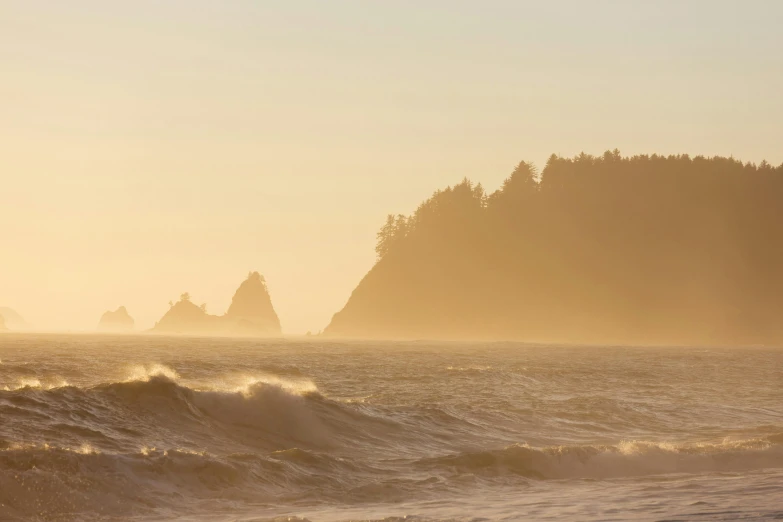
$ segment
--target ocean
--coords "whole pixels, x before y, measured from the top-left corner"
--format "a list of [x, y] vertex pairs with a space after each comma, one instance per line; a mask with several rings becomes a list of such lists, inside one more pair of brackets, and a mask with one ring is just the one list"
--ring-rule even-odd
[[266, 340], [148, 336], [0, 334], [0, 521], [132, 520], [222, 521], [455, 520], [783, 520], [783, 348], [560, 346], [514, 343], [464, 343], [309, 340]]

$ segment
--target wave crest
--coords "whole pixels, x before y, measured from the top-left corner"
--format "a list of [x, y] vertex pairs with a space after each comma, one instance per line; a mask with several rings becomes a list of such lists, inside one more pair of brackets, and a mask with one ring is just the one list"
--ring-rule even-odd
[[13, 391], [22, 390], [27, 388], [32, 389], [49, 390], [71, 386], [66, 380], [56, 376], [54, 377], [41, 379], [36, 377], [22, 377], [18, 378], [16, 383], [12, 385], [6, 385], [2, 387], [2, 391]]
[[141, 365], [136, 365], [131, 367], [125, 380], [125, 382], [148, 381], [153, 378], [163, 377], [173, 382], [177, 382], [180, 378], [179, 374], [171, 368], [162, 364], [154, 363], [153, 364]]
[[621, 477], [681, 473], [728, 472], [783, 467], [783, 433], [764, 438], [740, 440], [725, 440], [719, 443], [689, 443], [681, 444], [666, 442], [636, 441], [625, 441], [615, 445], [581, 445], [535, 448], [525, 444], [512, 445], [503, 449], [469, 452], [419, 460], [416, 464], [419, 468], [462, 474], [468, 473], [492, 477], [512, 474], [541, 479], [591, 478], [604, 479]]

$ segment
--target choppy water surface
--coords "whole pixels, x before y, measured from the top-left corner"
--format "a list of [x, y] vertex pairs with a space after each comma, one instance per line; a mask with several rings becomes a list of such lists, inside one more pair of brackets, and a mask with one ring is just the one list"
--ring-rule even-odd
[[30, 335], [4, 335], [0, 337], [0, 520], [264, 520], [292, 516], [317, 521], [356, 519], [447, 519], [710, 520], [783, 518], [783, 349], [560, 347], [502, 343], [482, 344], [263, 341], [192, 338]]

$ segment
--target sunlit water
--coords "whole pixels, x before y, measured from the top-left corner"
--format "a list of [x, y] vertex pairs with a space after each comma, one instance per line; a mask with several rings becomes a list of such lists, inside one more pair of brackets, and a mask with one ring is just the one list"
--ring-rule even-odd
[[783, 349], [563, 347], [500, 343], [487, 344], [265, 341], [151, 337], [0, 335], [0, 520], [264, 520], [292, 516], [317, 521], [355, 519], [568, 520], [710, 520], [783, 518]]

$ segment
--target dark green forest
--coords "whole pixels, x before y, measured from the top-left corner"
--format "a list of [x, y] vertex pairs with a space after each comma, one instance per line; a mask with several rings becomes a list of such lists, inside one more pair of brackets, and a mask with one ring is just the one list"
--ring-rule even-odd
[[378, 234], [377, 263], [355, 289], [344, 309], [336, 314], [325, 332], [332, 335], [366, 337], [512, 339], [571, 342], [757, 344], [783, 341], [783, 166], [743, 163], [732, 158], [644, 155], [623, 158], [617, 150], [598, 156], [583, 154], [570, 159], [552, 155], [540, 173], [530, 163], [521, 162], [499, 189], [491, 194], [469, 180], [436, 192], [410, 216], [389, 216]]

